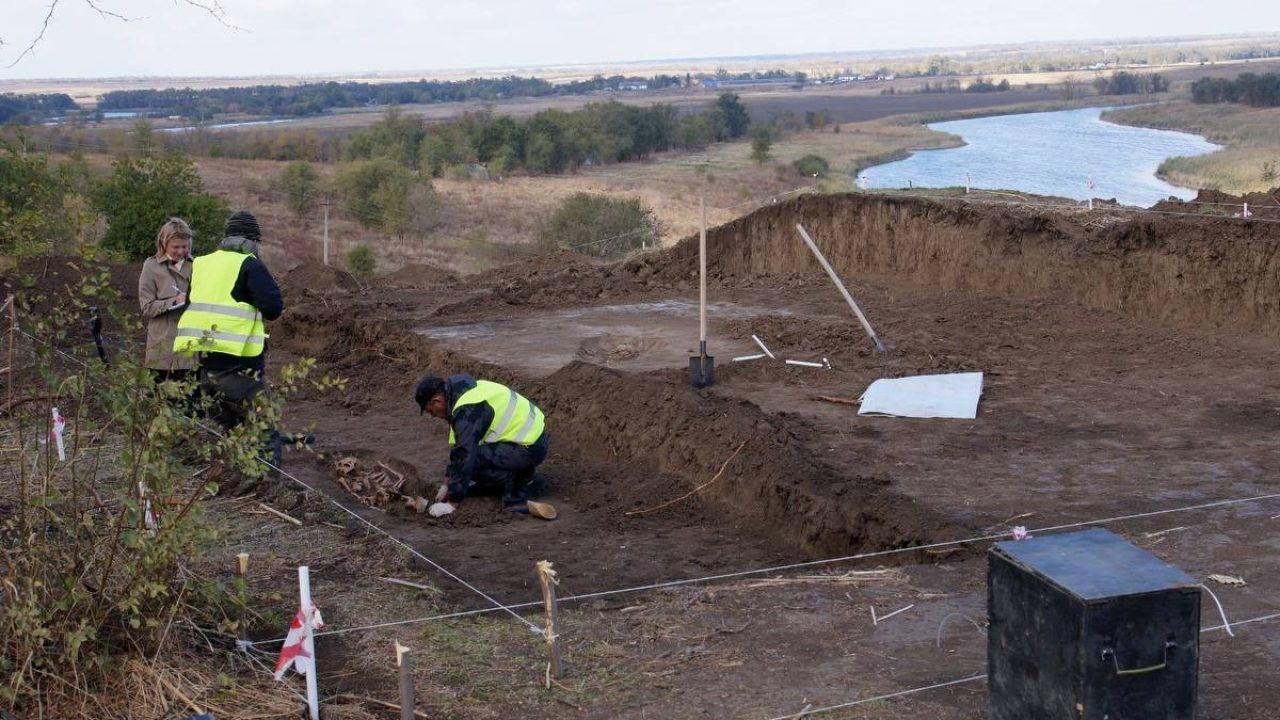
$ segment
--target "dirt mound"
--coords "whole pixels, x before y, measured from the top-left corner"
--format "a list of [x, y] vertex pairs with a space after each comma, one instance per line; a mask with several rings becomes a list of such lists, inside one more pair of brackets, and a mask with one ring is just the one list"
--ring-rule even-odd
[[[1187, 324], [1280, 330], [1280, 223], [1234, 222], [1218, 217], [1123, 216], [1104, 224], [1084, 224], [1078, 216], [1024, 208], [996, 208], [940, 203], [924, 198], [894, 198], [851, 194], [805, 196], [764, 208], [708, 232], [709, 281], [716, 287], [778, 286], [793, 283], [828, 282], [794, 228], [799, 221], [809, 230], [839, 274], [852, 281], [890, 277], [931, 285], [941, 290], [1000, 294], [1067, 301], [1141, 317]], [[560, 269], [548, 268], [549, 259], [508, 267], [489, 278], [501, 281], [468, 301], [440, 308], [439, 316], [463, 316], [504, 306], [554, 308], [696, 288], [698, 239], [690, 236], [669, 250], [606, 265], [567, 260]]]
[[456, 275], [451, 272], [434, 266], [423, 264], [408, 264], [392, 272], [374, 279], [375, 284], [385, 287], [396, 288], [414, 288], [447, 286], [455, 283], [459, 280]]
[[336, 290], [347, 292], [360, 290], [361, 284], [350, 273], [334, 267], [314, 262], [304, 262], [288, 270], [279, 280], [283, 290], [298, 292], [322, 292]]
[[1280, 219], [1280, 188], [1274, 188], [1268, 191], [1251, 193], [1239, 196], [1210, 189], [1201, 189], [1194, 200], [1184, 201], [1173, 198], [1157, 203], [1152, 209], [1164, 212], [1170, 212], [1200, 214], [1216, 216], [1240, 216], [1243, 212], [1243, 204], [1248, 203], [1250, 216], [1257, 219]]

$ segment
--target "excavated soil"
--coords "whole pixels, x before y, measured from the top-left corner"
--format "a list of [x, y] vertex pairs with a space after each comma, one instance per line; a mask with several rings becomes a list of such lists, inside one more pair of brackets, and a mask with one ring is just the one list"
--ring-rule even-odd
[[[554, 560], [566, 593], [582, 593], [1007, 531], [1011, 525], [1046, 527], [1276, 493], [1280, 461], [1276, 335], [1280, 328], [1280, 224], [1222, 218], [1119, 215], [1102, 224], [1043, 212], [852, 195], [810, 196], [768, 207], [708, 232], [712, 314], [708, 341], [717, 359], [717, 384], [699, 391], [687, 385], [685, 366], [696, 337], [696, 240], [608, 265], [569, 256], [542, 258], [450, 283], [432, 276], [375, 278], [371, 292], [322, 278], [285, 277], [287, 315], [272, 327], [272, 364], [306, 355], [349, 382], [341, 394], [302, 393], [286, 409], [289, 428], [312, 426], [319, 457], [289, 453], [287, 468], [506, 603], [537, 598], [533, 562]], [[572, 698], [582, 717], [769, 717], [816, 705], [940, 682], [983, 669], [983, 640], [967, 628], [935, 642], [938, 626], [959, 611], [980, 621], [984, 611], [982, 542], [885, 558], [907, 564], [905, 585], [885, 589], [787, 585], [717, 600], [694, 594], [656, 624], [704, 618], [707, 641], [670, 669], [635, 674], [636, 692]], [[454, 515], [436, 521], [396, 506], [384, 511], [359, 506], [334, 480], [333, 459], [347, 455], [396, 467], [423, 494], [440, 481], [448, 450], [443, 423], [419, 414], [411, 393], [419, 375], [460, 372], [511, 384], [546, 410], [553, 448], [544, 469], [560, 518], [550, 524], [506, 513], [495, 498], [469, 498]], [[1277, 612], [1280, 501], [1270, 500], [1112, 522], [1107, 526], [1202, 580], [1213, 572], [1244, 577], [1246, 587], [1214, 587], [1234, 620]], [[1256, 623], [1233, 637], [1205, 635], [1202, 658], [1202, 717], [1263, 720], [1280, 704], [1269, 672], [1280, 660], [1272, 623]], [[984, 371], [984, 396], [974, 422], [860, 417], [848, 403], [876, 378], [953, 371]], [[638, 593], [569, 616], [591, 652], [632, 653], [624, 612], [646, 613], [669, 598]], [[867, 717], [974, 718], [984, 712], [982, 692], [957, 689], [869, 708]], [[877, 354], [794, 230], [798, 221], [815, 237], [889, 347]], [[830, 359], [833, 369], [800, 368], [766, 360], [732, 364], [732, 356], [757, 353], [755, 334], [781, 357]], [[461, 717], [504, 717], [526, 712], [498, 697], [455, 713]], [[484, 602], [441, 575], [440, 585], [456, 605], [479, 608]], [[586, 322], [621, 308], [640, 308], [614, 331]], [[871, 624], [866, 605], [884, 612], [913, 605], [891, 622]], [[548, 350], [528, 363], [532, 346]]]

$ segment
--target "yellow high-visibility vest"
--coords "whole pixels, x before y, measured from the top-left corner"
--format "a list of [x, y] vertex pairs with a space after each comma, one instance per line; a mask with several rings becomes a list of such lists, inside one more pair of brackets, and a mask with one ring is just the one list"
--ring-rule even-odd
[[[470, 389], [454, 402], [453, 412], [466, 405], [486, 403], [493, 409], [494, 417], [479, 444], [507, 442], [528, 446], [536, 442], [543, 434], [545, 427], [544, 413], [530, 401], [513, 390], [494, 382], [479, 380], [474, 388]], [[450, 446], [456, 444], [456, 436], [451, 427], [449, 435]]]
[[179, 320], [173, 350], [178, 353], [215, 352], [242, 357], [255, 357], [263, 353], [267, 335], [261, 313], [251, 304], [236, 301], [231, 294], [242, 265], [249, 255], [223, 250], [218, 250], [193, 260], [189, 305]]

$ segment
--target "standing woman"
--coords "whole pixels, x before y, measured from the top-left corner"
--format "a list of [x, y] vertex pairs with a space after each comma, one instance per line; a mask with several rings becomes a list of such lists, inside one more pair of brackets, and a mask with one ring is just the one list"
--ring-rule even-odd
[[179, 319], [188, 301], [192, 272], [191, 241], [193, 232], [185, 221], [175, 217], [168, 220], [160, 229], [157, 236], [157, 253], [146, 259], [139, 280], [138, 296], [142, 315], [148, 320], [145, 366], [152, 370], [158, 383], [170, 379], [181, 381], [188, 380], [196, 364], [193, 357], [172, 352]]

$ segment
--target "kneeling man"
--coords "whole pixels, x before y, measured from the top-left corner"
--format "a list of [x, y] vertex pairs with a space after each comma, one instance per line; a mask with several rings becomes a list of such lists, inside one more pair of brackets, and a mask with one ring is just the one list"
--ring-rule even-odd
[[428, 374], [419, 380], [414, 398], [422, 412], [447, 421], [450, 426], [449, 440], [451, 447], [446, 483], [441, 488], [428, 512], [433, 517], [440, 517], [454, 511], [463, 498], [472, 493], [500, 494], [505, 505], [515, 511], [549, 519], [555, 518], [555, 509], [546, 503], [531, 502], [544, 490], [545, 480], [534, 471], [546, 457], [549, 443], [543, 412], [528, 399], [501, 384], [459, 374], [444, 378]]

